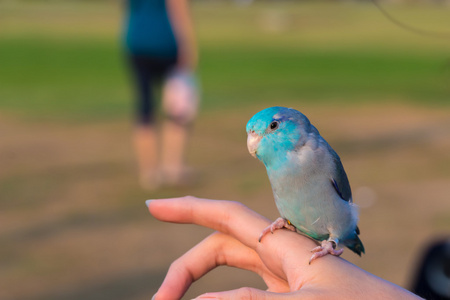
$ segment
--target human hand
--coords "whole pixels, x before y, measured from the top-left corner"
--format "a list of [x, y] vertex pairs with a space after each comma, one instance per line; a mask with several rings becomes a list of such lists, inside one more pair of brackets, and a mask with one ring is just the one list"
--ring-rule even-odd
[[191, 223], [211, 228], [217, 231], [208, 237], [171, 264], [165, 279], [153, 299], [180, 299], [188, 289], [190, 285], [211, 270], [221, 265], [226, 265], [252, 271], [260, 275], [269, 288], [265, 291], [247, 287], [235, 290], [200, 295], [197, 299], [238, 299], [242, 298], [259, 299], [292, 299], [292, 297], [307, 299], [319, 298], [354, 299], [368, 298], [373, 299], [421, 299], [413, 294], [397, 286], [363, 270], [341, 258], [327, 255], [309, 266], [310, 250], [316, 245], [313, 240], [287, 230], [278, 230], [259, 243], [258, 238], [262, 230], [269, 225], [270, 221], [238, 202], [203, 199], [188, 196], [184, 197], [148, 201], [149, 212], [156, 218], [162, 221], [176, 223]]

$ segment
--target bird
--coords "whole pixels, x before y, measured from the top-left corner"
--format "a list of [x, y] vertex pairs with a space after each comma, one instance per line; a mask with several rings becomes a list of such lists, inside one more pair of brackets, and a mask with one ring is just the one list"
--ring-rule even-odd
[[305, 235], [318, 242], [319, 246], [311, 250], [312, 254], [309, 263], [328, 254], [339, 256], [345, 251], [341, 246], [345, 246], [360, 256], [366, 251], [359, 237], [360, 231], [357, 225], [358, 221], [358, 208], [353, 202], [349, 181], [339, 156], [310, 122], [308, 118], [299, 111], [292, 108], [275, 106], [267, 108], [255, 114], [248, 122], [246, 126], [248, 151], [265, 165], [272, 189], [276, 206], [281, 216], [263, 230], [259, 238], [259, 243], [265, 235], [278, 229], [286, 228], [292, 231]]

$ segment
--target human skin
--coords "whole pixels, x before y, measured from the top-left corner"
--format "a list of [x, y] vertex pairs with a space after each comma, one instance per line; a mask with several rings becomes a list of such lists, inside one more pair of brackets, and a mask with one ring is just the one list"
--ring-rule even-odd
[[190, 11], [188, 0], [166, 0], [169, 16], [178, 46], [178, 68], [185, 69], [192, 71], [196, 69], [198, 61], [198, 51], [197, 47], [194, 27]]
[[230, 201], [204, 199], [189, 196], [185, 197], [146, 201], [150, 212], [157, 219], [165, 222], [195, 224], [217, 230], [172, 263], [162, 284], [152, 299], [180, 299], [188, 289], [192, 283], [216, 267], [223, 265], [249, 270], [260, 275], [269, 288], [265, 291], [248, 287], [227, 291], [200, 295], [195, 299], [290, 299], [295, 298], [304, 299], [421, 299], [407, 290], [365, 271], [342, 258], [328, 255], [308, 264], [311, 254], [310, 250], [316, 246], [316, 242], [306, 237], [288, 230], [277, 230], [259, 243], [258, 238], [263, 229], [270, 224], [269, 220], [240, 203]]

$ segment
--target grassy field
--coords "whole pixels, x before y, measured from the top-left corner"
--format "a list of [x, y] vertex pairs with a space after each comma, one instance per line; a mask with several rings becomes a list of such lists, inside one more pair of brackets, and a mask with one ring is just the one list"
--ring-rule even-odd
[[[449, 234], [450, 222], [449, 180], [450, 174], [450, 41], [412, 34], [390, 23], [369, 3], [269, 3], [265, 2], [240, 7], [230, 2], [194, 2], [193, 9], [201, 54], [199, 73], [202, 84], [202, 108], [194, 129], [188, 155], [189, 163], [199, 171], [199, 183], [189, 188], [160, 190], [152, 193], [139, 189], [130, 141], [132, 98], [126, 66], [122, 55], [120, 39], [122, 9], [117, 1], [0, 1], [0, 255], [0, 299], [149, 299], [161, 282], [171, 261], [211, 232], [198, 227], [162, 224], [152, 219], [143, 204], [146, 199], [189, 194], [208, 198], [237, 200], [273, 219], [277, 217], [264, 167], [247, 153], [244, 128], [247, 121], [258, 110], [273, 105], [291, 106], [304, 112], [339, 153], [349, 176], [357, 203], [361, 208], [360, 229], [368, 254], [360, 258], [346, 252], [345, 258], [378, 276], [407, 287], [425, 243], [440, 235]], [[387, 6], [390, 12], [402, 21], [427, 30], [443, 32], [450, 27], [448, 6]], [[248, 285], [264, 288], [264, 284], [255, 275], [223, 267], [194, 284], [186, 300], [203, 292], [236, 288]]]

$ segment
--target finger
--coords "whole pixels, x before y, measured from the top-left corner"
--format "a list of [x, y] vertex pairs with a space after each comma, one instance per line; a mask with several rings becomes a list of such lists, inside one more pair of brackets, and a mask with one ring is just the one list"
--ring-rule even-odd
[[287, 283], [274, 275], [267, 269], [255, 251], [249, 248], [230, 236], [220, 233], [216, 233], [211, 235], [174, 262], [170, 267], [162, 285], [155, 296], [155, 299], [178, 299], [182, 297], [192, 283], [216, 267], [221, 265], [225, 265], [253, 271], [261, 276], [271, 290], [281, 292], [289, 291], [289, 287]]
[[162, 221], [178, 223], [192, 223], [211, 228], [218, 231], [231, 235], [244, 244], [255, 250], [258, 242], [258, 238], [262, 230], [269, 225], [269, 220], [251, 210], [239, 202], [203, 199], [190, 196], [180, 198], [173, 198], [147, 201], [150, 213], [156, 218]]
[[[293, 282], [291, 290], [298, 290], [308, 278], [298, 274], [312, 274], [309, 272], [322, 262], [309, 267], [308, 262], [311, 255], [310, 250], [316, 246], [312, 240], [291, 231], [283, 230], [276, 230], [270, 238], [266, 237], [261, 243], [257, 242], [260, 234], [270, 223], [267, 219], [240, 203], [231, 201], [202, 199], [191, 196], [147, 201], [150, 213], [158, 219], [163, 221], [179, 223], [192, 223], [211, 228], [232, 236], [245, 245], [256, 251], [269, 269], [280, 278]], [[322, 260], [328, 260], [325, 256]]]
[[244, 287], [239, 289], [221, 292], [213, 293], [209, 293], [203, 294], [195, 298], [194, 300], [199, 300], [204, 299], [202, 300], [210, 299], [208, 300], [217, 299], [223, 300], [232, 299], [259, 299], [263, 300], [274, 299], [294, 299], [293, 294], [289, 293], [278, 293], [260, 290], [253, 288], [248, 287]]

